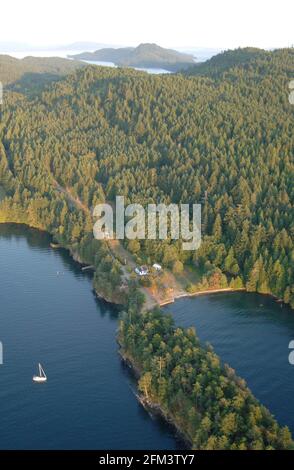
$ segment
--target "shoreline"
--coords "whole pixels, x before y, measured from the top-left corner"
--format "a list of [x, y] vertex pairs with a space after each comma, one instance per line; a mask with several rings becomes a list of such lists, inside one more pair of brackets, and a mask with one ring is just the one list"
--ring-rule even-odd
[[190, 298], [199, 296], [212, 294], [229, 292], [230, 293], [239, 292], [259, 294], [259, 295], [264, 296], [270, 297], [277, 303], [282, 304], [289, 308], [293, 310], [290, 305], [285, 303], [282, 299], [271, 293], [263, 293], [256, 291], [249, 291], [245, 288], [225, 288], [221, 289], [207, 289], [202, 291], [198, 291], [194, 293], [182, 293], [176, 296], [172, 299], [165, 300], [157, 304], [161, 307], [163, 307], [174, 303], [178, 300], [185, 298]]
[[[198, 291], [194, 293], [188, 293], [190, 292], [184, 293], [184, 292], [180, 294], [177, 295], [172, 299], [165, 300], [159, 303], [159, 306], [162, 307], [171, 304], [175, 303], [178, 300], [184, 298], [196, 297], [201, 295], [205, 295], [217, 293], [228, 292], [249, 292], [244, 288], [240, 288], [236, 289], [232, 288], [222, 288], [224, 289], [218, 288], [220, 289], [207, 289], [202, 291]], [[265, 295], [267, 294], [263, 294], [261, 295]], [[271, 295], [273, 294], [269, 294], [267, 295]]]
[[[146, 399], [138, 390], [138, 384], [136, 384], [136, 394], [134, 391], [134, 394], [137, 400], [144, 409], [154, 417], [158, 417], [163, 420], [166, 424], [170, 426], [181, 441], [185, 444], [186, 448], [191, 449], [192, 447], [192, 441], [189, 437], [179, 426], [176, 422], [174, 418], [164, 411], [162, 407], [158, 404]], [[127, 354], [121, 342], [117, 339], [118, 347], [118, 354], [124, 366], [128, 368], [130, 374], [137, 380], [141, 377], [141, 372], [139, 368], [135, 363], [133, 359]]]
[[[247, 293], [246, 288], [240, 288], [236, 289], [228, 287], [229, 288], [217, 289], [208, 289], [191, 293], [187, 292], [181, 292], [177, 294], [172, 298], [158, 302], [150, 309], [157, 307], [163, 307], [174, 303], [178, 300], [185, 298], [189, 298], [196, 297], [202, 295], [207, 295], [216, 293], [229, 292], [243, 292]], [[81, 265], [87, 264], [83, 260], [78, 252], [75, 247], [58, 244], [58, 248], [67, 250], [70, 254], [73, 260]], [[53, 235], [45, 229], [40, 227], [33, 226], [29, 224], [21, 222], [20, 223], [13, 221], [0, 221], [0, 225], [10, 224], [21, 225], [42, 232], [47, 233], [51, 238]], [[117, 307], [122, 305], [121, 303], [117, 302], [113, 299], [107, 298], [104, 293], [100, 292], [93, 285], [93, 289], [98, 298]], [[271, 293], [262, 293], [255, 291], [251, 292], [262, 295], [273, 297], [273, 300], [288, 307], [293, 310], [290, 304], [286, 304], [282, 299]], [[54, 250], [57, 248], [51, 246], [52, 240], [49, 244], [50, 248]], [[143, 306], [143, 311], [147, 310]]]
[[[137, 400], [144, 408], [148, 412], [155, 417], [158, 417], [166, 422], [173, 429], [175, 434], [188, 448], [192, 448], [192, 440], [181, 428], [177, 422], [176, 418], [163, 409], [159, 404], [148, 399], [144, 395], [139, 392], [137, 385], [136, 386], [138, 392], [134, 394]], [[183, 292], [173, 298], [159, 304], [160, 307], [170, 304], [175, 303], [176, 300], [183, 298], [196, 297], [202, 295], [212, 294], [226, 292], [249, 292], [244, 288], [235, 289], [231, 288], [225, 288], [221, 289], [208, 289], [192, 293], [188, 293]], [[141, 374], [140, 368], [136, 364], [133, 358], [128, 355], [119, 339], [117, 338], [118, 347], [117, 351], [123, 363], [130, 369], [130, 373], [134, 376], [137, 381]], [[84, 263], [78, 252], [72, 247], [59, 246], [62, 249], [66, 249], [74, 261], [81, 265]], [[97, 297], [113, 305], [118, 305], [110, 301], [106, 300], [103, 296], [98, 293], [96, 289], [93, 289]], [[259, 294], [262, 295], [267, 295], [277, 299], [279, 299], [271, 294]], [[47, 233], [51, 236], [50, 232], [42, 231]], [[54, 246], [50, 248], [54, 250]], [[22, 225], [26, 226], [28, 225], [24, 224]]]

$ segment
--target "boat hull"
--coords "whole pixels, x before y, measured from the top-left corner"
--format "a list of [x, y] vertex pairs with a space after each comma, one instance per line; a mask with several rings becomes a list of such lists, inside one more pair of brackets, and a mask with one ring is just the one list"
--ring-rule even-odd
[[39, 383], [46, 382], [47, 380], [47, 378], [38, 376], [34, 376], [33, 379], [33, 381]]

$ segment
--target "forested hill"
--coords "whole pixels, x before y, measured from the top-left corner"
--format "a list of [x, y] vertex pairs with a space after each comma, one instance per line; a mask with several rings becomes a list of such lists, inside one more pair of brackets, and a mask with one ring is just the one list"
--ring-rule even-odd
[[247, 47], [249, 48], [241, 48], [233, 50], [227, 50], [220, 54], [218, 54], [205, 62], [196, 64], [186, 71], [187, 75], [204, 75], [213, 77], [222, 75], [224, 73], [235, 67], [242, 69], [248, 73], [251, 67], [255, 68], [259, 66], [261, 77], [263, 74], [262, 66], [265, 65], [266, 69], [269, 65], [273, 67], [278, 66], [286, 67], [288, 63], [291, 69], [291, 57], [293, 60], [294, 49], [286, 49], [282, 50], [268, 51], [261, 49]]
[[[114, 199], [116, 195], [125, 195], [128, 201], [202, 203], [203, 242], [199, 251], [182, 253], [180, 244], [160, 241], [140, 242], [136, 249], [142, 260], [155, 260], [171, 268], [177, 262], [194, 265], [204, 275], [204, 282], [221, 275], [221, 285], [245, 286], [247, 290], [274, 294], [294, 307], [293, 266], [293, 202], [294, 108], [288, 101], [288, 85], [294, 74], [294, 50], [280, 50], [254, 59], [248, 68], [236, 64], [228, 73], [212, 76], [153, 76], [130, 70], [102, 68], [89, 66], [54, 84], [31, 102], [16, 94], [7, 97], [1, 109], [1, 148], [0, 181], [12, 198], [1, 203], [0, 219], [15, 218], [45, 227], [64, 243], [77, 245], [85, 242], [85, 231], [91, 232], [91, 223], [85, 228], [84, 214], [73, 214], [56, 190], [56, 183], [67, 188], [88, 207], [93, 207], [97, 201]], [[109, 282], [117, 282], [118, 277], [114, 274]]]
[[0, 55], [0, 81], [5, 86], [9, 85], [14, 88], [22, 91], [34, 88], [39, 89], [43, 85], [51, 82], [81, 67], [85, 67], [84, 63], [56, 57], [26, 57], [23, 59], [19, 59], [6, 55]]
[[72, 58], [81, 60], [102, 61], [112, 62], [119, 66], [150, 68], [164, 68], [171, 71], [177, 71], [188, 67], [194, 63], [194, 58], [192, 55], [181, 53], [177, 51], [163, 48], [155, 44], [150, 44], [141, 44], [135, 48], [131, 47], [121, 48], [106, 48], [98, 50], [92, 53], [88, 52], [70, 56]]

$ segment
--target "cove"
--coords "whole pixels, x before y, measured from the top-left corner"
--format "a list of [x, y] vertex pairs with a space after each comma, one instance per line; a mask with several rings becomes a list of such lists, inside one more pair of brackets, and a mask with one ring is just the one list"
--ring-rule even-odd
[[[26, 227], [0, 224], [0, 337], [3, 347], [3, 363], [0, 367], [0, 449], [7, 449], [184, 449], [184, 443], [176, 437], [174, 430], [164, 422], [149, 415], [136, 399], [134, 379], [127, 367], [123, 365], [117, 352], [116, 338], [118, 311], [112, 306], [97, 299], [92, 290], [91, 274], [80, 267], [65, 250], [50, 248], [50, 235]], [[289, 343], [294, 337], [294, 314], [291, 309], [265, 296], [235, 292], [181, 299], [163, 309], [172, 313], [178, 325], [195, 327], [202, 342], [209, 341], [224, 362], [228, 362], [247, 383], [255, 395], [275, 416], [281, 425], [287, 424], [294, 432], [294, 367], [289, 364]], [[32, 382], [38, 362], [42, 363], [48, 377], [48, 383], [39, 385]]]
[[202, 343], [209, 342], [220, 357], [222, 361], [227, 363], [236, 370], [237, 374], [246, 380], [247, 384], [257, 399], [268, 408], [278, 421], [280, 425], [288, 425], [293, 435], [294, 432], [294, 366], [289, 363], [289, 342], [294, 339], [294, 311], [289, 307], [276, 301], [271, 297], [253, 293], [237, 292], [211, 294], [203, 296], [180, 299], [163, 309], [172, 314], [177, 325], [185, 327], [194, 326]]

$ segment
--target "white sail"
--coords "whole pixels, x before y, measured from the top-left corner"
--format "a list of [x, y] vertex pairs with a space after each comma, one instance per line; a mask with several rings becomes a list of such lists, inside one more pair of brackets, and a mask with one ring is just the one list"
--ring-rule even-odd
[[41, 376], [45, 378], [47, 378], [46, 374], [45, 374], [44, 370], [41, 365], [40, 363], [39, 366], [40, 376]]

